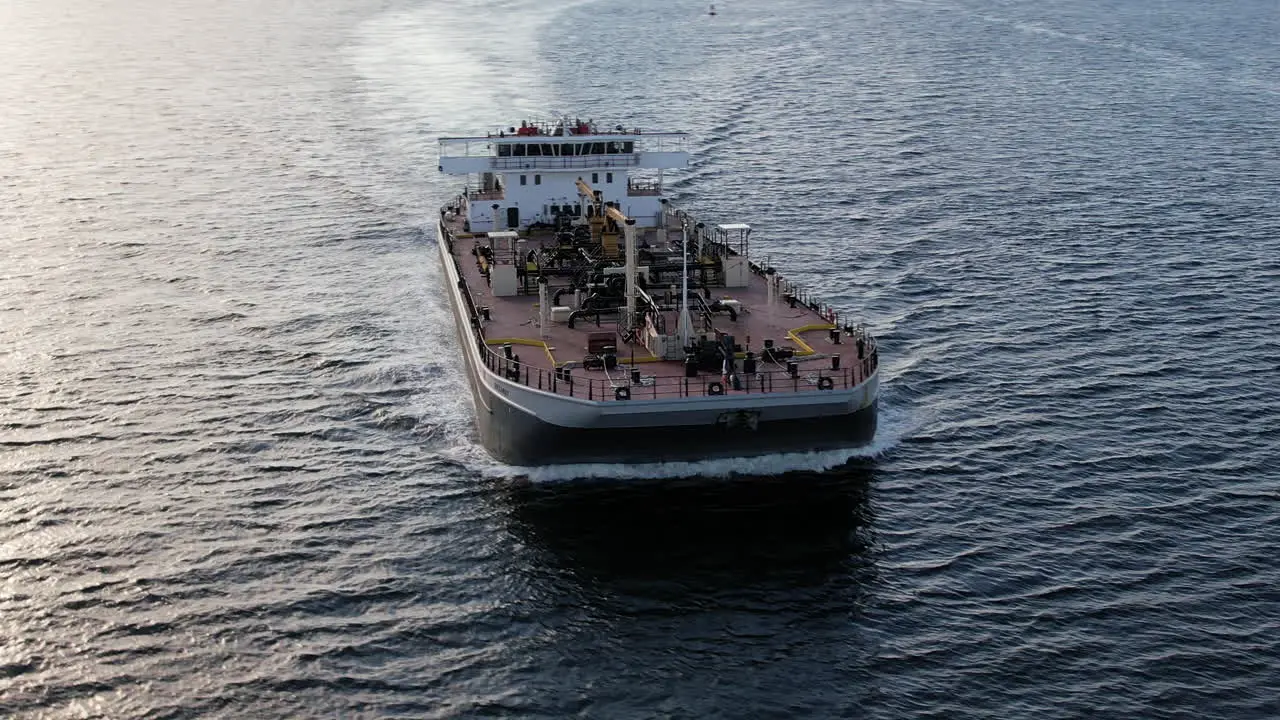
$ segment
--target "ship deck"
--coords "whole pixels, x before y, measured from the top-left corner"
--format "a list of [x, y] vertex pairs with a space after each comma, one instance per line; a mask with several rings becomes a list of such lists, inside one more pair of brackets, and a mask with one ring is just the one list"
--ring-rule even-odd
[[[735, 300], [736, 318], [725, 312], [702, 314], [694, 317], [692, 337], [728, 334], [742, 347], [734, 376], [705, 370], [690, 378], [682, 361], [656, 358], [641, 342], [627, 342], [619, 331], [616, 315], [577, 317], [572, 329], [566, 321], [540, 324], [539, 293], [535, 278], [521, 284], [519, 295], [496, 296], [475, 250], [494, 242], [484, 233], [466, 233], [461, 217], [441, 212], [441, 227], [463, 285], [460, 289], [472, 321], [469, 330], [491, 372], [534, 388], [589, 400], [658, 399], [722, 394], [815, 392], [856, 388], [876, 370], [875, 341], [858, 328], [849, 333], [835, 311], [798, 290], [771, 303], [763, 269], [753, 265], [745, 288], [712, 287], [710, 300]], [[553, 231], [520, 232], [522, 254], [536, 248], [554, 248], [558, 244]], [[616, 347], [617, 364], [612, 369], [583, 367], [588, 356], [597, 355], [604, 344]], [[660, 243], [657, 228], [638, 229], [636, 242], [651, 251], [669, 251], [674, 243]], [[785, 361], [765, 362], [759, 359], [767, 340], [796, 354]], [[755, 373], [742, 372], [742, 357], [751, 350], [758, 360]], [[668, 288], [648, 288], [655, 300], [665, 297], [675, 304]], [[663, 312], [666, 328], [677, 328], [678, 312]], [[670, 238], [678, 239], [680, 226], [675, 218], [667, 218]], [[568, 286], [568, 280], [551, 278], [550, 292]]]

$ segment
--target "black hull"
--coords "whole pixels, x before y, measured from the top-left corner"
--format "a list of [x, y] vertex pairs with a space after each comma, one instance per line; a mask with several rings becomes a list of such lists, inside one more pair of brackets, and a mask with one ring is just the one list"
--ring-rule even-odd
[[507, 404], [474, 382], [472, 390], [487, 394], [492, 411], [478, 412], [478, 427], [483, 445], [498, 459], [512, 465], [531, 466], [587, 463], [646, 463], [760, 456], [779, 453], [819, 451], [861, 447], [871, 443], [876, 430], [877, 418], [876, 403], [849, 415], [760, 422], [756, 429], [723, 427], [718, 425], [647, 427], [620, 429], [569, 428], [551, 424]]
[[513, 465], [532, 466], [589, 463], [646, 463], [760, 456], [779, 453], [820, 451], [854, 448], [870, 444], [877, 430], [877, 404], [846, 415], [760, 422], [756, 429], [713, 425], [646, 427], [619, 429], [559, 427], [513, 406], [482, 384], [476, 367], [471, 353], [466, 353], [468, 382], [476, 402], [477, 424], [482, 444], [497, 460]]

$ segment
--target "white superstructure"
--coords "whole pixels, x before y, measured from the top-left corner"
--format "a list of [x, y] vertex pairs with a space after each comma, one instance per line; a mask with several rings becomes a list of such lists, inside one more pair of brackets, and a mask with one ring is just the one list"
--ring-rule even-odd
[[[612, 205], [643, 228], [658, 226], [661, 214], [662, 170], [688, 167], [689, 159], [686, 133], [657, 133], [619, 127], [599, 128], [593, 121], [564, 118], [551, 122], [527, 122], [480, 137], [448, 137], [439, 139], [439, 171], [448, 174], [469, 176], [461, 207], [455, 209], [473, 233], [523, 229], [536, 224], [551, 224], [561, 215], [586, 216], [592, 204]], [[579, 179], [594, 192], [595, 198], [583, 198]]]

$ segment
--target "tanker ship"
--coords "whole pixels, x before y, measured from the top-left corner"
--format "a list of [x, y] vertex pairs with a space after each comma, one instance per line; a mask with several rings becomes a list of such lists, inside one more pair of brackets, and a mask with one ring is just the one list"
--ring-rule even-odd
[[751, 253], [752, 227], [744, 222], [706, 223], [663, 197], [663, 172], [687, 167], [691, 156], [686, 133], [650, 131], [563, 117], [525, 121], [477, 136], [439, 138], [439, 171], [467, 177], [460, 192], [439, 209], [437, 237], [482, 445], [500, 462], [526, 466], [595, 462], [620, 463], [683, 461], [848, 448], [869, 444], [876, 430], [879, 346], [864, 326]]

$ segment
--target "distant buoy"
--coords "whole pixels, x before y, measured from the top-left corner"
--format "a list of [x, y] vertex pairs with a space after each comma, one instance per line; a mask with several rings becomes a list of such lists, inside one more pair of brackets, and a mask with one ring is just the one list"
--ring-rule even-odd
[[714, 4], [713, 3], [710, 7], [709, 11], [709, 15], [714, 16], [717, 14], [716, 11]]

